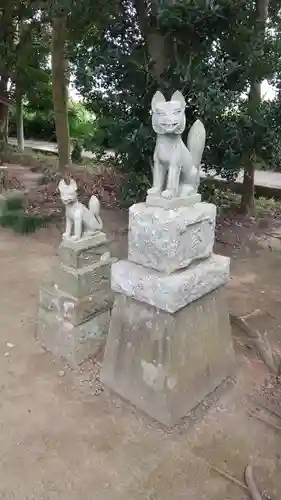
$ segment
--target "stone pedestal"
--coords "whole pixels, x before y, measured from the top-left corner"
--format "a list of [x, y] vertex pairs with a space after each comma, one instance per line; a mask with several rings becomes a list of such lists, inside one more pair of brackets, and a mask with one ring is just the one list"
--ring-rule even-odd
[[64, 240], [59, 248], [59, 263], [53, 274], [53, 281], [42, 286], [40, 292], [37, 336], [44, 347], [55, 355], [65, 358], [71, 366], [76, 367], [88, 357], [96, 354], [105, 344], [110, 318], [110, 311], [113, 300], [113, 293], [110, 287], [110, 270], [112, 262], [108, 248], [105, 233], [98, 233], [91, 237], [82, 239], [78, 241]]
[[227, 310], [223, 302], [223, 286], [229, 278], [229, 259], [212, 253], [214, 238], [216, 209], [214, 205], [199, 202], [193, 205], [169, 209], [141, 204], [130, 207], [129, 234], [129, 260], [116, 262], [112, 267], [111, 282], [112, 289], [117, 293], [111, 319], [101, 379], [112, 390], [163, 424], [170, 427], [174, 425], [233, 373], [234, 361], [230, 324]]

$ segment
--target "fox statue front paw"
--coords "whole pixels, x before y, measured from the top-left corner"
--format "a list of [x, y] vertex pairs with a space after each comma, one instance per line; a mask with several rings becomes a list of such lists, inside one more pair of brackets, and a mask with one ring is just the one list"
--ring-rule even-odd
[[148, 195], [160, 195], [160, 191], [162, 191], [157, 187], [152, 187], [148, 189], [147, 192]]
[[172, 190], [168, 189], [167, 189], [163, 191], [161, 195], [162, 195], [162, 197], [169, 199], [173, 198], [174, 196], [174, 192]]

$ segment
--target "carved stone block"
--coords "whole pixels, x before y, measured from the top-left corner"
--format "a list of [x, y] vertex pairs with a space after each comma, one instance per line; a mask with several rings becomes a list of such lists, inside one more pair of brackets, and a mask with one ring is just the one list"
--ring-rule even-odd
[[150, 207], [143, 203], [133, 205], [130, 209], [129, 214], [128, 260], [156, 270], [169, 274], [177, 270], [187, 268], [194, 260], [203, 259], [211, 255], [214, 243], [216, 210], [214, 205], [206, 203], [198, 203], [193, 206], [168, 210], [158, 207]]
[[74, 326], [78, 325], [94, 316], [98, 313], [105, 311], [110, 310], [112, 306], [114, 298], [114, 294], [109, 287], [104, 287], [104, 289], [96, 291], [92, 294], [81, 298], [74, 297], [55, 287], [53, 283], [45, 284], [41, 287], [39, 297], [39, 307], [47, 312], [53, 313], [63, 318]]
[[62, 264], [73, 269], [77, 269], [97, 263], [101, 260], [106, 260], [109, 253], [108, 250], [106, 234], [99, 232], [88, 238], [84, 238], [81, 240], [64, 239], [59, 248], [59, 257]]
[[99, 293], [104, 290], [108, 290], [110, 277], [111, 259], [107, 263], [100, 262], [78, 269], [73, 269], [62, 264], [57, 267], [55, 274], [55, 284], [59, 289], [76, 298], [82, 298], [86, 296], [91, 296], [95, 293]]
[[214, 254], [211, 257], [182, 271], [169, 275], [152, 270], [128, 261], [120, 261], [112, 265], [111, 284], [113, 291], [121, 293], [127, 296], [151, 305], [161, 310], [173, 313], [212, 291], [226, 283], [229, 277], [229, 270], [230, 258]]

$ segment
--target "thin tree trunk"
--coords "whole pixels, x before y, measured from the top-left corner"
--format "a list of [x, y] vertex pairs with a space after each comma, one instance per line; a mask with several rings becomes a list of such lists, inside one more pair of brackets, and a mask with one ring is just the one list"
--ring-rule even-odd
[[[242, 213], [247, 214], [251, 213], [254, 208], [254, 178], [255, 174], [254, 163], [255, 151], [250, 151], [248, 157], [245, 162], [244, 167], [243, 192], [241, 200], [241, 209]], [[255, 26], [256, 36], [264, 40], [266, 21], [268, 13], [269, 0], [256, 0], [256, 19]], [[261, 81], [253, 77], [249, 93], [248, 102], [248, 111], [251, 116], [255, 111], [260, 105], [261, 101]]]
[[25, 47], [24, 38], [24, 22], [22, 18], [20, 18], [17, 25], [17, 44], [16, 48], [17, 54], [16, 75], [15, 84], [15, 93], [16, 115], [17, 144], [17, 145], [20, 152], [24, 152], [24, 138], [23, 115], [23, 94], [22, 75], [19, 63], [24, 56], [23, 52]]
[[19, 79], [16, 84], [16, 117], [17, 139], [17, 145], [20, 152], [24, 152], [24, 136], [23, 115], [23, 100], [22, 91]]
[[[2, 102], [0, 102], [0, 138], [1, 148], [5, 147], [7, 144], [6, 127], [8, 112], [8, 107], [6, 103]], [[0, 82], [0, 95], [4, 98], [8, 97], [7, 96], [7, 86], [8, 80], [7, 78], [2, 76]]]
[[8, 108], [5, 104], [1, 103], [0, 104], [0, 150], [2, 150], [6, 148], [8, 141], [7, 135], [6, 132], [7, 122]]
[[7, 105], [6, 110], [6, 116], [4, 122], [4, 141], [7, 145], [8, 144], [9, 128], [9, 108]]
[[60, 169], [63, 170], [70, 163], [70, 144], [68, 118], [68, 101], [67, 78], [67, 60], [65, 56], [65, 48], [67, 35], [66, 22], [66, 17], [62, 17], [53, 18], [52, 45], [52, 86], [54, 110], [55, 115], [56, 135], [58, 144], [59, 162]]

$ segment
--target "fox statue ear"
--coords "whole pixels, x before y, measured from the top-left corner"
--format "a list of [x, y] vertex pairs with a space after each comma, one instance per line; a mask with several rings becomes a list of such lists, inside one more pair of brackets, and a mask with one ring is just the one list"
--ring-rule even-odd
[[165, 102], [166, 100], [163, 94], [159, 91], [157, 91], [154, 95], [151, 102], [151, 108], [154, 113], [156, 109], [156, 105], [161, 102]]
[[60, 193], [65, 189], [65, 181], [62, 179], [61, 179], [58, 185], [58, 189]]
[[185, 98], [181, 92], [177, 90], [172, 96], [171, 99], [171, 101], [177, 101], [181, 103], [181, 107], [184, 108], [185, 108], [186, 104]]
[[73, 191], [77, 191], [77, 185], [75, 180], [73, 179], [70, 180], [69, 184], [66, 183], [64, 179], [61, 179], [58, 185], [58, 189], [60, 192], [60, 193], [64, 191], [68, 188], [69, 188], [70, 186]]
[[73, 179], [70, 180], [70, 185], [75, 192], [77, 189], [77, 185], [75, 180]]

